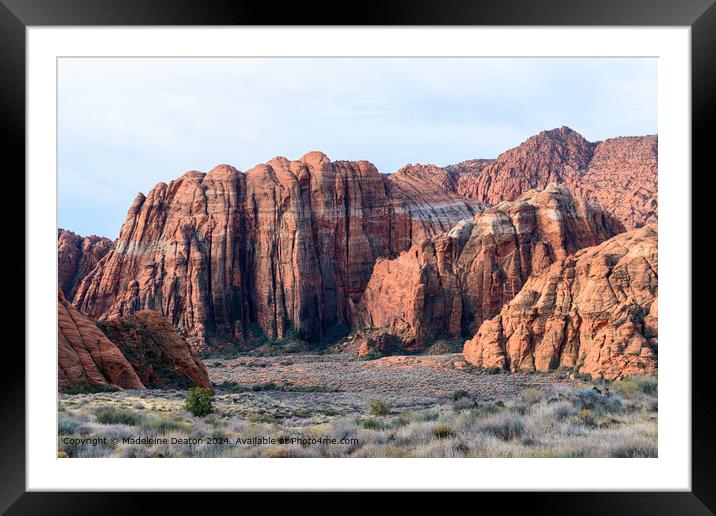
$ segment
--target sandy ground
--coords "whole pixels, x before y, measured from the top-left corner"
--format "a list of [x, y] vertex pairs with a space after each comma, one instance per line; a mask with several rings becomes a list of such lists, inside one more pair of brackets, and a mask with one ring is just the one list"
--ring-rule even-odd
[[[376, 399], [384, 400], [397, 412], [426, 409], [452, 403], [452, 394], [458, 390], [468, 391], [475, 400], [482, 402], [511, 401], [519, 398], [521, 392], [528, 388], [537, 388], [548, 394], [558, 387], [574, 384], [574, 380], [559, 378], [557, 374], [491, 374], [466, 366], [460, 354], [425, 356], [394, 356], [368, 361], [358, 360], [352, 355], [346, 353], [321, 355], [302, 354], [255, 358], [209, 359], [205, 361], [211, 380], [216, 385], [215, 410], [219, 417], [247, 416], [260, 413], [282, 420], [284, 424], [303, 425], [325, 421], [331, 417], [363, 413], [370, 402]], [[60, 396], [60, 406], [92, 409], [113, 400], [127, 406], [137, 405], [154, 412], [173, 412], [183, 409], [184, 391], [149, 390]]]

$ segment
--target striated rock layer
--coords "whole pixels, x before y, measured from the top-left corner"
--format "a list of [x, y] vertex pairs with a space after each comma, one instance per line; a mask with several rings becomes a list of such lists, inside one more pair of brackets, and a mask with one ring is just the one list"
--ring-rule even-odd
[[85, 386], [92, 388], [136, 389], [145, 388], [135, 371], [113, 342], [107, 338], [91, 319], [87, 318], [67, 302], [61, 290], [58, 294], [58, 386], [61, 391], [74, 387]]
[[126, 317], [99, 323], [99, 327], [119, 349], [134, 369], [145, 386], [152, 389], [200, 387], [212, 388], [206, 368], [188, 344], [158, 311], [140, 311], [135, 314]]
[[616, 379], [624, 376], [657, 373], [657, 298], [658, 286], [657, 233], [654, 227], [647, 226], [616, 236], [597, 246], [588, 248], [558, 260], [547, 269], [532, 275], [517, 296], [494, 318], [483, 323], [473, 338], [465, 343], [464, 352], [465, 359], [476, 366], [506, 368], [510, 370], [534, 370], [545, 371], [561, 367], [575, 368], [596, 378]]
[[81, 281], [96, 265], [99, 261], [111, 248], [113, 243], [110, 239], [93, 235], [85, 237], [81, 237], [73, 232], [58, 228], [58, 279], [59, 287], [67, 298], [71, 301]]
[[83, 315], [66, 300], [63, 294], [58, 291], [58, 387], [61, 392], [72, 388], [103, 389], [187, 388], [193, 386], [212, 388], [207, 372], [201, 360], [195, 355], [187, 341], [183, 339], [162, 315], [153, 311], [142, 311], [134, 315], [100, 324]]
[[596, 206], [576, 197], [563, 185], [551, 185], [544, 190], [527, 192], [517, 201], [501, 203], [476, 215], [473, 220], [460, 222], [449, 232], [418, 243], [395, 259], [378, 259], [360, 303], [360, 325], [369, 327], [386, 328], [390, 333], [397, 334], [416, 349], [422, 348], [436, 338], [447, 336], [455, 338], [474, 334], [481, 323], [497, 314], [502, 306], [518, 293], [532, 272], [540, 270], [582, 248], [598, 244], [624, 230], [623, 226]]
[[219, 165], [206, 174], [192, 171], [167, 184], [160, 183], [145, 196], [140, 194], [131, 206], [116, 245], [83, 280], [73, 300], [82, 312], [99, 319], [111, 319], [146, 309], [158, 310], [200, 347], [206, 344], [241, 343], [246, 332], [257, 328], [271, 338], [283, 338], [292, 333], [305, 340], [318, 340], [330, 326], [352, 324], [355, 305], [365, 289], [377, 258], [396, 255], [417, 241], [431, 237], [472, 216], [480, 208], [477, 202], [464, 199], [432, 183], [420, 182], [408, 184], [380, 174], [369, 162], [330, 161], [325, 155], [313, 151], [296, 162], [279, 157], [243, 173], [227, 165]]
[[620, 219], [628, 229], [658, 222], [658, 141], [656, 135], [637, 137], [620, 137], [594, 143], [588, 141], [578, 133], [567, 127], [556, 129], [542, 132], [528, 139], [520, 145], [503, 153], [495, 160], [474, 160], [442, 168], [429, 165], [410, 165], [397, 172], [395, 176], [431, 181], [445, 190], [491, 205], [504, 201], [514, 200], [528, 190], [544, 188], [548, 183], [562, 183], [568, 186], [574, 193], [600, 205], [602, 209]]

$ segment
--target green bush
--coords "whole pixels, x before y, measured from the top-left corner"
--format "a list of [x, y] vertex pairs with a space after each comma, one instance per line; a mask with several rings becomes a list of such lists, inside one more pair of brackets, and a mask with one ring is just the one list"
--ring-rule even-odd
[[104, 407], [99, 409], [95, 413], [96, 419], [98, 423], [109, 425], [116, 424], [121, 424], [135, 426], [142, 422], [142, 416], [134, 412], [129, 410], [111, 407]]
[[477, 404], [468, 397], [462, 397], [453, 402], [453, 410], [457, 412], [474, 408]]
[[469, 395], [468, 391], [467, 391], [463, 389], [459, 389], [455, 391], [454, 391], [452, 395], [453, 402], [454, 401], [456, 401], [462, 398], [468, 397]]
[[371, 401], [370, 406], [370, 414], [379, 416], [383, 416], [389, 414], [391, 408], [389, 404], [382, 400], [376, 399]]
[[213, 412], [213, 407], [212, 403], [213, 393], [210, 389], [204, 388], [197, 387], [188, 389], [185, 404], [186, 409], [195, 416], [199, 417], [203, 417]]

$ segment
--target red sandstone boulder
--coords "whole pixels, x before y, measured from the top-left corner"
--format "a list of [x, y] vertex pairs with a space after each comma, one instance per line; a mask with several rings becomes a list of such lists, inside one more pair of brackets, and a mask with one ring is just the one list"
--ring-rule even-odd
[[84, 316], [68, 303], [60, 290], [58, 297], [58, 390], [67, 390], [75, 387], [121, 389], [141, 389], [145, 388], [135, 371], [114, 343], [107, 338], [91, 319]]
[[657, 370], [657, 296], [658, 288], [657, 233], [655, 227], [647, 226], [614, 237], [601, 244], [559, 259], [547, 269], [533, 274], [515, 298], [500, 311], [499, 315], [483, 323], [473, 338], [465, 343], [464, 358], [475, 366], [506, 368], [510, 370], [533, 370], [546, 371], [561, 367], [577, 368], [579, 372], [611, 380], [635, 374], [655, 374]]
[[206, 368], [188, 344], [158, 311], [140, 311], [135, 314], [118, 319], [99, 323], [99, 326], [108, 337], [119, 349], [134, 369], [146, 387], [155, 389], [199, 387], [212, 388]]

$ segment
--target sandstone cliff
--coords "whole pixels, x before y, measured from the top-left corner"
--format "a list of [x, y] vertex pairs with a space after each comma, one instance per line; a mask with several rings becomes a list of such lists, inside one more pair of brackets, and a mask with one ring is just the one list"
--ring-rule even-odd
[[395, 256], [415, 242], [429, 238], [474, 215], [479, 208], [477, 201], [466, 200], [431, 183], [415, 182], [409, 184], [381, 174], [369, 162], [331, 162], [324, 154], [313, 152], [294, 162], [280, 157], [242, 173], [227, 165], [219, 165], [206, 174], [192, 171], [167, 184], [160, 183], [145, 196], [138, 195], [128, 213], [116, 245], [83, 280], [73, 300], [82, 312], [101, 320], [123, 316], [144, 309], [157, 309], [199, 347], [208, 342], [219, 345], [223, 342], [242, 343], [246, 332], [258, 328], [270, 338], [281, 338], [293, 333], [306, 340], [318, 340], [328, 327], [352, 324], [355, 306], [369, 280], [373, 265], [379, 257]]
[[152, 389], [200, 387], [212, 388], [206, 368], [188, 344], [159, 312], [153, 311], [140, 311], [135, 314], [122, 318], [99, 323], [99, 327], [118, 348], [131, 365], [145, 386]]
[[658, 201], [658, 143], [656, 135], [637, 137], [620, 137], [594, 143], [588, 141], [570, 128], [561, 128], [542, 132], [528, 139], [520, 145], [503, 153], [494, 160], [473, 160], [442, 168], [429, 165], [410, 165], [397, 172], [396, 176], [420, 178], [425, 181], [431, 181], [447, 191], [491, 205], [504, 201], [514, 200], [530, 189], [541, 189], [550, 183], [563, 183], [578, 195], [598, 204], [607, 212], [617, 217], [629, 229], [658, 221]]
[[361, 325], [371, 327], [384, 327], [418, 349], [437, 338], [447, 336], [455, 338], [473, 334], [482, 322], [498, 313], [501, 307], [516, 295], [532, 272], [542, 269], [581, 248], [597, 244], [624, 230], [622, 225], [593, 205], [573, 196], [563, 185], [551, 185], [544, 190], [527, 192], [518, 201], [501, 203], [476, 215], [473, 220], [460, 222], [448, 233], [417, 243], [397, 258], [378, 260], [360, 303]]
[[107, 238], [93, 235], [85, 237], [81, 237], [73, 232], [59, 228], [57, 245], [58, 249], [58, 279], [59, 287], [68, 300], [72, 300], [76, 290], [82, 280], [96, 265], [103, 256], [111, 249], [113, 242]]
[[464, 354], [466, 360], [477, 366], [506, 368], [510, 370], [534, 370], [545, 371], [561, 367], [576, 368], [582, 373], [611, 380], [629, 375], [655, 373], [657, 369], [657, 296], [658, 286], [657, 233], [654, 227], [647, 226], [616, 236], [597, 246], [588, 248], [558, 260], [547, 269], [532, 275], [517, 296], [494, 318], [483, 323], [473, 338], [465, 343]]
[[60, 290], [58, 297], [58, 390], [66, 390], [73, 387], [84, 386], [91, 388], [139, 389], [145, 388], [135, 371], [113, 342], [107, 338], [91, 319], [84, 316], [68, 303]]

